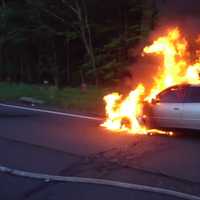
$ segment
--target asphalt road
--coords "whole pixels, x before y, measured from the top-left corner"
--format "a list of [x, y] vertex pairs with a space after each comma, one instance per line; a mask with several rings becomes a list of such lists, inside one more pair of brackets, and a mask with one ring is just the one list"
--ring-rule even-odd
[[200, 137], [197, 135], [192, 135], [172, 137], [164, 136], [144, 136], [113, 133], [99, 126], [100, 121], [45, 113], [11, 108], [0, 106], [0, 164], [6, 166], [33, 172], [44, 173], [67, 176], [76, 176], [100, 178], [122, 181], [133, 183], [149, 185], [176, 190], [183, 192], [200, 195], [200, 161], [199, 157], [200, 147]]
[[[128, 200], [139, 200], [137, 199], [146, 200], [176, 200], [181, 198], [174, 197], [169, 195], [162, 195], [154, 193], [120, 188], [116, 187], [112, 187], [103, 185], [88, 184], [78, 183], [62, 183], [56, 182], [46, 183], [42, 181], [35, 180], [18, 177], [13, 177], [9, 175], [5, 174], [0, 174], [1, 178], [1, 182], [3, 181], [4, 183], [0, 189], [1, 193], [0, 195], [1, 199], [6, 200], [26, 200], [24, 199], [33, 200], [64, 200], [68, 199], [73, 200], [88, 200], [92, 199], [99, 200], [105, 199], [106, 200], [110, 200], [114, 199], [117, 200], [121, 200], [125, 199]], [[12, 192], [10, 191], [12, 187]]]

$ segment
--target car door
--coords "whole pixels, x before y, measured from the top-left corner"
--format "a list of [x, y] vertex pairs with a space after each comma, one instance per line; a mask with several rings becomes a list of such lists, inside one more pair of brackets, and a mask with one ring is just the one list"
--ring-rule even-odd
[[183, 96], [182, 89], [178, 87], [172, 87], [160, 93], [156, 98], [156, 102], [153, 106], [152, 111], [153, 120], [156, 126], [157, 127], [178, 128], [182, 126], [181, 117], [182, 117], [183, 107]]
[[190, 86], [187, 90], [184, 102], [183, 109], [182, 122], [183, 120], [183, 128], [194, 129], [200, 129], [200, 87], [198, 86]]

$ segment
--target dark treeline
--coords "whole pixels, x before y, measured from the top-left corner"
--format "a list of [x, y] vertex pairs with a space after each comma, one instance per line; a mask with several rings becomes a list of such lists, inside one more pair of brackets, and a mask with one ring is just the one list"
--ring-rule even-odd
[[127, 71], [128, 64], [134, 60], [134, 56], [130, 56], [130, 48], [134, 48], [141, 40], [144, 40], [153, 26], [157, 13], [155, 2], [154, 0], [1, 0], [0, 15], [0, 81], [10, 81], [42, 84], [45, 80], [52, 84], [59, 86], [67, 85], [72, 86], [76, 86], [82, 83], [101, 85], [104, 84], [116, 83]]

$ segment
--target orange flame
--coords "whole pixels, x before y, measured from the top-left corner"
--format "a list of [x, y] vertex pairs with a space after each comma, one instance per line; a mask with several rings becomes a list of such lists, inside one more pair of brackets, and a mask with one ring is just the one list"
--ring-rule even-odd
[[[139, 84], [135, 90], [131, 91], [127, 97], [123, 98], [121, 94], [115, 93], [110, 94], [104, 97], [106, 104], [106, 108], [107, 120], [101, 125], [111, 130], [118, 131], [127, 131], [131, 133], [138, 134], [146, 134], [151, 131], [146, 127], [140, 123], [140, 118], [142, 114], [142, 100], [144, 99], [150, 102], [158, 93], [164, 89], [173, 85], [185, 83], [198, 84], [200, 83], [200, 50], [196, 50], [196, 59], [195, 63], [190, 63], [188, 57], [188, 43], [181, 33], [178, 27], [176, 27], [168, 31], [166, 35], [160, 37], [154, 41], [151, 45], [144, 48], [143, 51], [144, 54], [154, 54], [163, 57], [163, 61], [160, 67], [161, 69], [154, 80], [154, 84], [149, 93], [144, 98], [145, 90], [145, 85]], [[200, 44], [200, 36], [195, 42]], [[162, 131], [156, 130], [156, 132], [161, 133], [165, 133]], [[172, 134], [170, 131], [170, 135]]]
[[144, 93], [144, 89], [143, 85], [138, 85], [138, 86], [135, 90], [131, 91], [129, 95], [124, 99], [122, 101], [122, 95], [115, 93], [110, 94], [104, 97], [104, 99], [106, 103], [106, 111], [108, 118], [103, 125], [103, 126], [107, 127], [112, 130], [116, 130], [127, 131], [134, 133], [145, 133], [145, 128], [142, 127], [139, 122], [137, 118], [141, 115], [141, 110], [142, 112], [141, 105], [142, 107], [140, 100], [141, 97]]

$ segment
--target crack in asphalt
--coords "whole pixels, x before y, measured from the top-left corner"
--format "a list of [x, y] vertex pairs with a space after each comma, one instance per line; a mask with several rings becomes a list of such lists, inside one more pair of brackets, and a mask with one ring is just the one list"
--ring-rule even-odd
[[[187, 187], [189, 192], [195, 190], [196, 193], [200, 194], [200, 182], [192, 181], [182, 178], [169, 175], [160, 171], [148, 170], [137, 165], [137, 161], [140, 159], [144, 159], [149, 156], [153, 154], [159, 150], [159, 152], [167, 150], [170, 146], [166, 146], [162, 143], [158, 143], [154, 149], [150, 149], [142, 150], [138, 153], [136, 150], [137, 147], [142, 144], [143, 146], [144, 141], [139, 141], [121, 148], [113, 148], [109, 150], [101, 152], [94, 154], [92, 154], [86, 158], [79, 162], [75, 163], [61, 171], [60, 171], [59, 175], [70, 176], [95, 177], [94, 178], [108, 178], [116, 180], [116, 178], [111, 176], [114, 171], [117, 172], [124, 169], [129, 170], [142, 174], [141, 176], [147, 176], [147, 181], [149, 176], [153, 176], [155, 179], [159, 179], [160, 184], [165, 185], [165, 183], [171, 183], [171, 185], [167, 184], [169, 188], [173, 187], [172, 185], [182, 188], [183, 192]], [[151, 184], [157, 184], [152, 182]], [[130, 163], [131, 160], [131, 165]]]
[[0, 118], [19, 118], [32, 117], [30, 118], [37, 116], [35, 115], [34, 115], [30, 114], [32, 115], [28, 114], [0, 114]]
[[[157, 151], [159, 149], [152, 149], [152, 145], [150, 150], [143, 150], [139, 152], [134, 150], [135, 146], [136, 147], [144, 141], [140, 141], [134, 143], [130, 145], [127, 145], [123, 147], [119, 148], [114, 148], [104, 151], [99, 152], [95, 154], [92, 154], [87, 157], [80, 162], [76, 163], [69, 167], [68, 167], [61, 172], [61, 174], [65, 173], [65, 172], [69, 175], [73, 175], [78, 173], [83, 170], [79, 169], [83, 166], [87, 166], [99, 164], [96, 166], [100, 165], [102, 169], [104, 169], [103, 165], [107, 166], [111, 165], [118, 166], [122, 166], [131, 167], [129, 163], [130, 163], [131, 160], [133, 165], [137, 164], [133, 161], [135, 161], [142, 158], [143, 159], [149, 155], [150, 155]], [[159, 151], [164, 151], [168, 149], [168, 147], [164, 147], [163, 143], [162, 145], [161, 143]]]
[[46, 182], [41, 183], [37, 186], [27, 192], [26, 192], [22, 195], [22, 199], [27, 200], [29, 199], [36, 194], [44, 190], [53, 185], [59, 184], [58, 182], [54, 182], [52, 181], [48, 183], [47, 182], [45, 183]]
[[60, 150], [50, 147], [44, 146], [37, 144], [30, 143], [23, 141], [7, 137], [0, 135], [0, 140], [2, 140], [15, 143], [19, 143], [30, 146], [37, 148], [43, 149], [56, 152], [64, 154], [71, 156], [72, 156], [82, 159], [80, 158], [85, 158], [85, 156], [80, 155], [73, 153]]
[[[116, 178], [111, 176], [111, 173], [119, 171], [124, 169], [129, 170], [136, 172], [142, 176], [146, 176], [148, 181], [150, 175], [160, 180], [164, 186], [169, 182], [173, 185], [183, 188], [190, 188], [187, 190], [191, 191], [195, 190], [195, 194], [196, 193], [200, 194], [200, 182], [196, 182], [173, 176], [164, 173], [159, 171], [153, 171], [142, 168], [137, 166], [138, 160], [143, 159], [154, 154], [158, 151], [165, 151], [169, 148], [168, 143], [158, 142], [153, 141], [153, 145], [148, 145], [150, 141], [142, 140], [138, 141], [131, 144], [120, 147], [112, 148], [87, 156], [82, 156], [75, 154], [65, 152], [51, 148], [19, 141], [5, 137], [1, 136], [0, 137], [1, 140], [6, 140], [10, 142], [21, 143], [28, 145], [34, 146], [67, 154], [75, 156], [82, 160], [73, 163], [59, 172], [59, 175], [70, 176], [77, 176], [99, 178], [107, 178], [116, 180]], [[24, 194], [24, 198], [27, 199], [33, 195], [45, 189], [51, 185], [46, 182], [44, 182]], [[171, 188], [173, 186], [167, 186]], [[149, 146], [152, 148], [147, 148]], [[55, 182], [51, 184], [56, 184]]]

